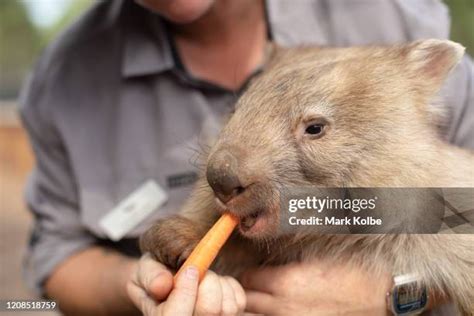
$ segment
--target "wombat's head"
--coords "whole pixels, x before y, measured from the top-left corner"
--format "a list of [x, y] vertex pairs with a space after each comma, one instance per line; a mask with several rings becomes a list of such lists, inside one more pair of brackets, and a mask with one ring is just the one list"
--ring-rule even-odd
[[407, 165], [425, 152], [431, 150], [427, 146], [437, 138], [433, 112], [429, 104], [440, 88], [446, 76], [463, 55], [463, 47], [450, 41], [426, 40], [398, 46], [331, 49], [312, 48], [276, 49], [273, 60], [266, 71], [251, 85], [238, 102], [235, 112], [223, 130], [209, 157], [207, 169], [207, 179], [215, 194], [222, 209], [228, 209], [242, 219], [240, 227], [244, 235], [257, 238], [277, 235], [279, 216], [279, 192], [282, 187], [294, 185], [306, 185], [333, 187], [388, 186], [398, 183], [393, 179], [403, 177]]

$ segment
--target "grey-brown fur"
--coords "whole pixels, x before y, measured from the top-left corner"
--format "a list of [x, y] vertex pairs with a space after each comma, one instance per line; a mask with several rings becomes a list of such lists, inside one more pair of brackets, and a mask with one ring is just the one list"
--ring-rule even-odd
[[[436, 94], [445, 78], [463, 55], [463, 47], [448, 41], [428, 40], [399, 46], [347, 48], [342, 49], [320, 48], [275, 49], [272, 60], [262, 75], [253, 82], [238, 102], [236, 111], [222, 131], [209, 156], [209, 168], [216, 168], [219, 154], [226, 150], [235, 160], [232, 167], [247, 190], [228, 202], [226, 207], [239, 216], [244, 216], [257, 207], [265, 207], [272, 218], [265, 231], [243, 238], [237, 232], [223, 250], [215, 269], [234, 274], [249, 266], [318, 258], [361, 266], [372, 272], [375, 277], [385, 271], [395, 274], [418, 272], [432, 290], [449, 296], [466, 316], [474, 314], [474, 237], [470, 235], [322, 235], [304, 233], [285, 237], [278, 229], [278, 189], [288, 185], [306, 185], [334, 187], [474, 187], [474, 154], [446, 144], [439, 135], [442, 113], [434, 104]], [[185, 257], [223, 209], [204, 178], [199, 181], [193, 196], [187, 202], [180, 215], [157, 223], [141, 240], [142, 250], [153, 252], [158, 259], [174, 268]], [[325, 136], [318, 139], [304, 138], [302, 121], [309, 119], [327, 119], [328, 125]]]

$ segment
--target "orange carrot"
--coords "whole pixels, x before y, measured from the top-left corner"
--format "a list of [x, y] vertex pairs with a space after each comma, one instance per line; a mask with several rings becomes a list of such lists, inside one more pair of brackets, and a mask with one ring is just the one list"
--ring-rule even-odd
[[238, 218], [229, 213], [224, 213], [219, 219], [200, 241], [176, 274], [174, 279], [176, 280], [177, 276], [189, 266], [192, 265], [198, 268], [199, 274], [199, 281], [201, 281], [220, 250], [231, 234], [238, 223]]

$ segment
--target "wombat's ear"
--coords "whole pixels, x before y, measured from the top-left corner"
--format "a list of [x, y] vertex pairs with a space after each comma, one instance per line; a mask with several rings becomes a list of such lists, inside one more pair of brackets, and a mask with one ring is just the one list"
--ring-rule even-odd
[[411, 69], [412, 75], [419, 80], [423, 81], [430, 93], [436, 93], [449, 73], [457, 64], [461, 59], [464, 53], [465, 49], [462, 45], [448, 40], [429, 39], [414, 42], [408, 45], [408, 65]]

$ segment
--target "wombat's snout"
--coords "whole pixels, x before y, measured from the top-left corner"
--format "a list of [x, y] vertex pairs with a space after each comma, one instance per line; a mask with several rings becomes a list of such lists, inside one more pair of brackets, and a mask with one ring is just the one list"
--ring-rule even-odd
[[234, 197], [242, 193], [245, 189], [240, 180], [238, 175], [239, 173], [239, 164], [235, 154], [232, 154], [230, 150], [222, 149], [215, 152], [210, 158], [207, 167], [207, 179], [209, 184], [215, 193], [215, 194], [224, 204], [231, 200]]

